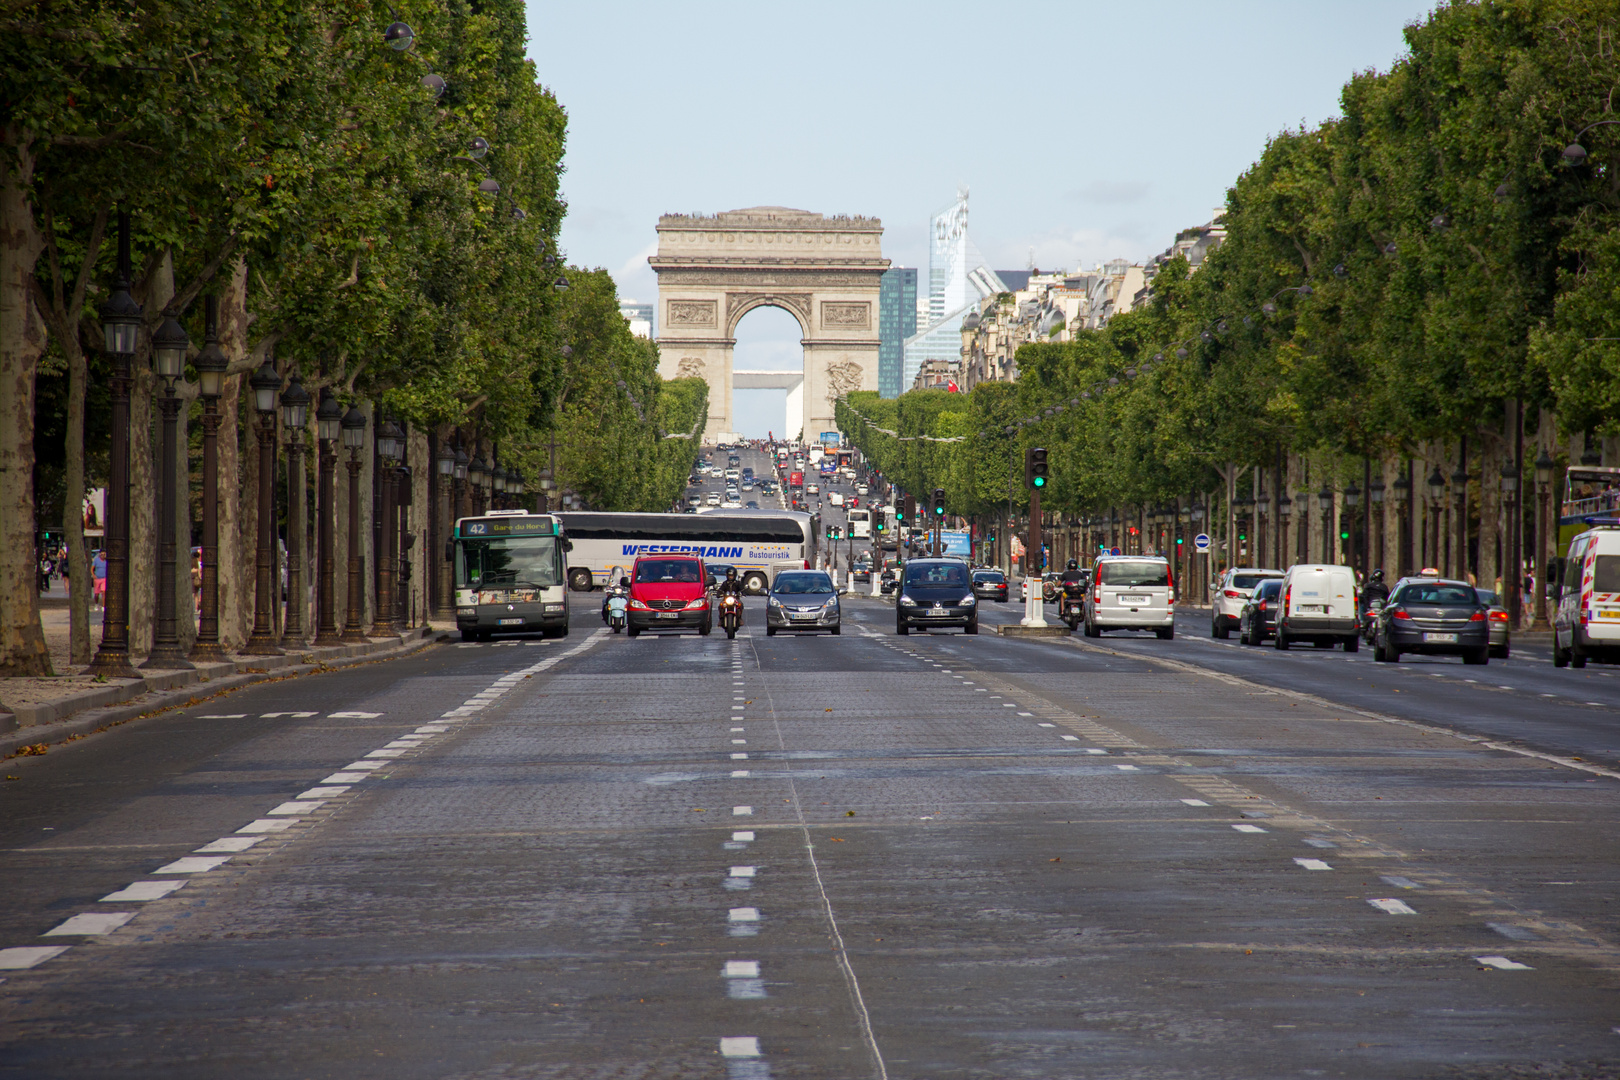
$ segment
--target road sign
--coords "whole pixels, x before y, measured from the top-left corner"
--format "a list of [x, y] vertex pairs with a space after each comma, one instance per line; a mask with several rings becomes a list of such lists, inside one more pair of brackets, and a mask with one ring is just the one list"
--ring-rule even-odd
[[1109, 554], [1112, 555], [1117, 556], [1122, 554], [1121, 547], [1115, 546], [1109, 550]]
[[1201, 533], [1194, 536], [1194, 545], [1196, 550], [1200, 552], [1206, 552], [1210, 549], [1211, 543], [1210, 537], [1206, 534]]

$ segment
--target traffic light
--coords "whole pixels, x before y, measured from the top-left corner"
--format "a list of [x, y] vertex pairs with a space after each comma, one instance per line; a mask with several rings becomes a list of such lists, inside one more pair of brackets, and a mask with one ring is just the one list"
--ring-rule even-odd
[[933, 513], [936, 518], [942, 518], [946, 515], [945, 496], [945, 492], [943, 488], [935, 488], [933, 494]]
[[904, 497], [903, 504], [903, 517], [899, 520], [910, 521], [915, 523], [917, 519], [916, 512], [915, 500], [912, 495], [908, 494]]
[[870, 517], [872, 530], [875, 532], [881, 532], [885, 531], [885, 514], [883, 510], [879, 509], [872, 509]]
[[1034, 447], [1025, 450], [1025, 482], [1028, 489], [1039, 491], [1048, 486], [1050, 476], [1046, 448]]

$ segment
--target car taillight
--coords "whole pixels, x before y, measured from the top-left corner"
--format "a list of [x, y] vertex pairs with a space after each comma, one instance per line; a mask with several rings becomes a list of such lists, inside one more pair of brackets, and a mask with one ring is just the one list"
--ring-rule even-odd
[[1243, 599], [1244, 597], [1243, 593], [1230, 589], [1224, 590], [1224, 594], [1227, 598], [1236, 599]]
[[808, 559], [803, 560], [803, 569], [810, 570], [810, 563]]
[[1508, 613], [1504, 611], [1491, 611], [1488, 615], [1489, 620], [1493, 622], [1508, 622], [1509, 618]]
[[1267, 609], [1267, 605], [1266, 601], [1262, 600], [1258, 602], [1257, 609], [1258, 611], [1264, 613]]
[[1100, 590], [1094, 592], [1092, 599], [1094, 604], [1100, 603]]
[[1476, 611], [1471, 615], [1470, 620], [1471, 622], [1480, 621], [1486, 621], [1486, 615], [1484, 612]]
[[1409, 620], [1410, 616], [1404, 608], [1398, 607], [1391, 612], [1393, 618], [1400, 620]]

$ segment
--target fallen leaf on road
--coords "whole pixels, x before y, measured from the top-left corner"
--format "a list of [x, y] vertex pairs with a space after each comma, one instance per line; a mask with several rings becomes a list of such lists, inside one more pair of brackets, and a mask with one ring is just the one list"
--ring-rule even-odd
[[842, 838], [832, 837], [829, 839], [833, 842], [847, 842]]
[[855, 811], [851, 810], [846, 812], [846, 817], [855, 817]]
[[691, 812], [706, 812], [706, 810], [702, 808], [693, 808]]
[[15, 752], [16, 756], [39, 756], [48, 753], [48, 744], [40, 743], [41, 744], [26, 745], [22, 746]]
[[1061, 857], [1054, 857], [1054, 858], [1047, 860], [1052, 863], [1056, 863], [1061, 862]]

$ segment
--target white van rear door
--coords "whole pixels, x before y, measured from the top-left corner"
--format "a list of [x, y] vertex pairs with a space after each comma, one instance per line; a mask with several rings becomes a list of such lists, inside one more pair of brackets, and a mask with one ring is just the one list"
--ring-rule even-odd
[[1290, 614], [1322, 615], [1327, 613], [1329, 600], [1328, 591], [1328, 575], [1323, 570], [1304, 570], [1296, 575], [1290, 585], [1289, 594]]
[[1355, 613], [1355, 585], [1352, 573], [1343, 569], [1336, 569], [1328, 573], [1330, 596], [1330, 613], [1336, 617], [1353, 617]]

